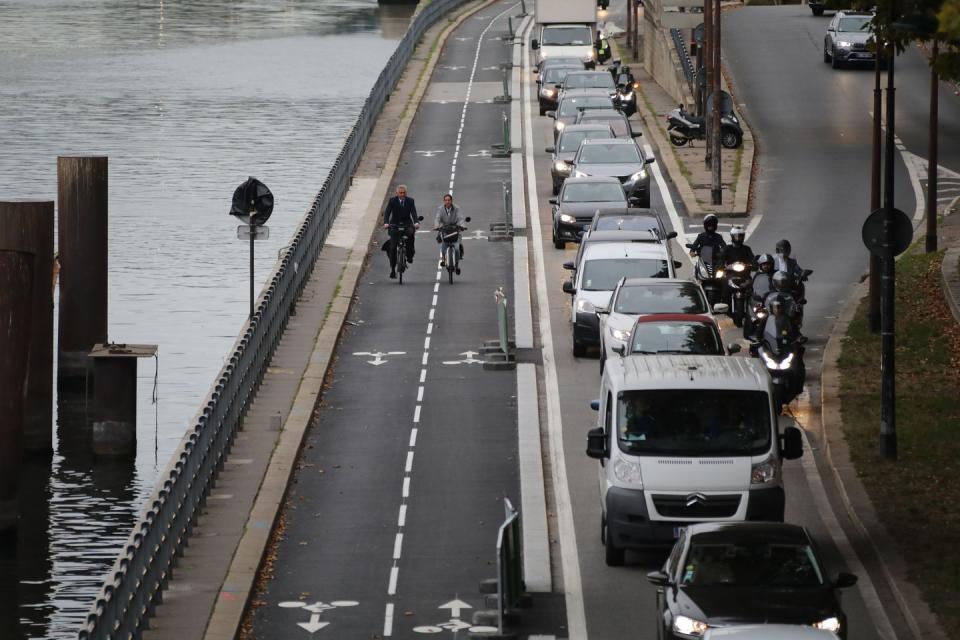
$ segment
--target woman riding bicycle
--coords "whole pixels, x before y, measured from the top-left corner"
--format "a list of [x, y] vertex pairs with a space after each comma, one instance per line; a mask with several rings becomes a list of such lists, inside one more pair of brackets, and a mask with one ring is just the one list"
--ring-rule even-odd
[[[437, 207], [435, 218], [435, 223], [434, 230], [439, 231], [444, 227], [453, 227], [459, 229], [463, 221], [460, 215], [460, 210], [458, 206], [453, 203], [452, 195], [448, 194], [443, 196], [443, 204]], [[446, 266], [445, 256], [447, 251], [451, 244], [443, 241], [440, 233], [437, 240], [441, 240], [440, 259], [440, 263], [441, 267]], [[454, 249], [458, 251], [459, 257], [462, 258], [463, 254], [462, 242], [458, 242]], [[459, 264], [456, 264], [456, 273], [460, 274]], [[459, 241], [459, 233], [457, 237]]]

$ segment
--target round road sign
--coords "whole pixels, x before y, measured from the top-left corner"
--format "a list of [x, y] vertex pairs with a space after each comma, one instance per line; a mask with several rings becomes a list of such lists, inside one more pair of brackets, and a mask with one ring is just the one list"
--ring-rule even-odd
[[867, 249], [872, 253], [882, 258], [887, 257], [894, 257], [904, 252], [909, 246], [913, 238], [913, 228], [910, 218], [902, 211], [898, 209], [893, 209], [892, 223], [893, 227], [891, 237], [892, 246], [886, 246], [885, 215], [885, 209], [881, 208], [872, 212], [865, 221], [862, 227], [862, 240]]
[[274, 199], [270, 190], [262, 182], [250, 176], [246, 181], [237, 187], [233, 196], [230, 214], [239, 218], [251, 226], [259, 226], [265, 224], [272, 213], [274, 205]]

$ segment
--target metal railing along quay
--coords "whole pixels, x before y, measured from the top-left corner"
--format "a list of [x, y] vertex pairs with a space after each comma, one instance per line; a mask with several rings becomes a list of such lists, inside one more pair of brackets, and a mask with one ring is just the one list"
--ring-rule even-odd
[[244, 414], [252, 402], [297, 301], [311, 273], [381, 111], [400, 78], [423, 33], [441, 17], [468, 0], [432, 0], [415, 17], [376, 81], [332, 168], [287, 248], [283, 253], [261, 294], [253, 317], [248, 321], [181, 443], [155, 489], [106, 580], [77, 636], [81, 639], [139, 638], [171, 577], [174, 562], [184, 547], [217, 475], [222, 468]]
[[680, 30], [676, 28], [671, 28], [670, 33], [678, 55], [691, 95], [695, 92], [694, 82], [695, 74], [695, 69], [687, 47]]

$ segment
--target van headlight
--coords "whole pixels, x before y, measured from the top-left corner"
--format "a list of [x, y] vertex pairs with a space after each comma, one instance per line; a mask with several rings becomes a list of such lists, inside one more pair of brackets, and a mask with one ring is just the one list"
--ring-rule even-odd
[[584, 62], [587, 63], [593, 62], [594, 59], [596, 54], [592, 49], [583, 59]]
[[818, 629], [830, 631], [834, 633], [838, 633], [840, 629], [840, 620], [836, 617], [830, 617], [814, 623], [812, 626]]
[[768, 460], [752, 465], [751, 472], [751, 484], [765, 484], [773, 481], [777, 478], [778, 468], [776, 463], [772, 458]]
[[595, 313], [595, 307], [589, 300], [583, 299], [579, 299], [576, 304], [576, 311], [579, 313]]
[[620, 459], [614, 463], [614, 474], [617, 479], [623, 483], [642, 487], [642, 477], [640, 464]]
[[691, 637], [702, 637], [707, 630], [708, 626], [705, 622], [681, 615], [679, 615], [674, 618], [672, 626], [674, 632]]
[[625, 342], [630, 338], [630, 330], [624, 330], [612, 327], [610, 327], [609, 330], [610, 335], [617, 340]]

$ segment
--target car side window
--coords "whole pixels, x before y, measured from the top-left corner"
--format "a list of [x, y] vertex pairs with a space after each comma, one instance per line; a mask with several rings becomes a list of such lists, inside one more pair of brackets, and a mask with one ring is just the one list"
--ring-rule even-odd
[[671, 580], [675, 578], [680, 558], [685, 542], [686, 530], [683, 529], [675, 544], [667, 561], [666, 566], [666, 572]]

